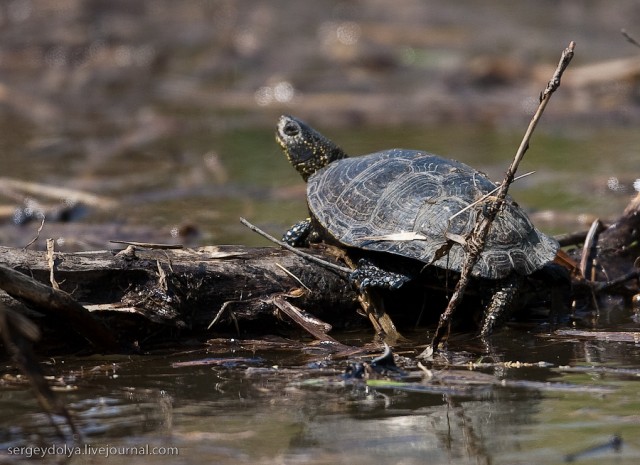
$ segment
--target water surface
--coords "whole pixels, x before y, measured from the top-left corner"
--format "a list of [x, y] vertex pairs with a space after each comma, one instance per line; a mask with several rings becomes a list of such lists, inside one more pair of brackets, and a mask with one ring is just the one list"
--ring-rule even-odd
[[[241, 341], [227, 343], [223, 353], [219, 343], [206, 350], [128, 357], [51, 358], [67, 388], [63, 394], [87, 440], [70, 463], [106, 463], [108, 454], [123, 454], [129, 446], [127, 459], [139, 463], [198, 463], [206, 460], [218, 463], [418, 463], [526, 463], [547, 464], [562, 463], [566, 455], [607, 443], [616, 434], [624, 441], [621, 452], [608, 448], [580, 459], [587, 463], [636, 463], [640, 456], [639, 429], [637, 418], [637, 345], [606, 342], [579, 342], [508, 332], [496, 338], [497, 355], [481, 359], [463, 349], [473, 347], [459, 341], [453, 367], [433, 369], [435, 375], [462, 373], [466, 380], [437, 383], [416, 379], [404, 384], [344, 379], [340, 374], [348, 362], [288, 351], [253, 350]], [[27, 391], [5, 388], [0, 391], [0, 404], [3, 413], [0, 448], [25, 454], [37, 445], [62, 447]], [[131, 455], [131, 448], [163, 454], [155, 456]], [[470, 372], [471, 362], [484, 364]], [[404, 349], [403, 356], [412, 355], [411, 349]]]
[[[275, 123], [282, 112], [302, 117], [354, 155], [396, 147], [425, 150], [468, 163], [499, 181], [517, 148], [544, 85], [569, 39], [578, 41], [576, 57], [536, 131], [519, 173], [536, 172], [512, 185], [511, 193], [541, 229], [554, 234], [587, 229], [595, 218], [615, 219], [639, 189], [637, 75], [612, 76], [609, 67], [590, 84], [578, 86], [570, 74], [613, 58], [633, 61], [639, 51], [621, 38], [618, 29], [640, 23], [637, 1], [552, 3], [491, 1], [456, 3], [446, 1], [354, 4], [340, 1], [297, 2], [203, 1], [74, 2], [13, 0], [0, 5], [0, 245], [22, 247], [38, 235], [39, 217], [17, 225], [25, 210], [47, 213], [45, 224], [33, 248], [43, 248], [46, 237], [55, 238], [57, 251], [92, 250], [114, 247], [110, 239], [203, 245], [224, 244], [266, 245], [237, 221], [241, 215], [277, 236], [306, 214], [304, 185], [274, 142]], [[68, 405], [86, 441], [68, 463], [106, 463], [128, 447], [127, 460], [136, 463], [208, 463], [557, 464], [572, 456], [576, 463], [637, 463], [640, 455], [638, 385], [640, 354], [637, 342], [554, 335], [545, 323], [513, 324], [493, 337], [490, 350], [469, 334], [455, 335], [446, 356], [433, 361], [430, 378], [416, 366], [416, 357], [431, 335], [404, 329], [411, 341], [394, 348], [410, 378], [346, 381], [342, 375], [349, 364], [370, 359], [382, 350], [366, 324], [355, 333], [331, 333], [340, 341], [369, 350], [359, 356], [339, 357], [306, 342], [289, 341], [287, 350], [237, 340], [158, 349], [137, 356], [40, 355], [55, 388]], [[47, 454], [45, 462], [61, 462], [65, 443], [58, 439], [27, 385], [5, 358], [0, 367], [0, 462], [35, 463], [35, 447], [57, 447], [62, 454]], [[614, 305], [577, 323], [581, 329], [638, 332], [637, 318], [632, 308]], [[51, 186], [99, 196], [100, 202], [72, 211], [71, 221], [56, 221], [56, 212], [77, 201], [77, 195], [51, 195]], [[36, 184], [35, 189], [9, 187], [5, 179]], [[622, 439], [621, 451], [607, 445], [614, 436]]]

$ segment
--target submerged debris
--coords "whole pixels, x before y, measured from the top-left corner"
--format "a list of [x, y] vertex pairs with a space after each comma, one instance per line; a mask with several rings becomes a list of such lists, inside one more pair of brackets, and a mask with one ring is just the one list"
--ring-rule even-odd
[[379, 377], [390, 376], [401, 377], [407, 374], [396, 365], [393, 353], [389, 345], [384, 342], [384, 353], [369, 362], [358, 362], [348, 365], [343, 376], [346, 379], [367, 379]]
[[596, 445], [571, 454], [566, 455], [564, 461], [567, 462], [573, 462], [579, 459], [590, 459], [597, 455], [611, 451], [618, 453], [622, 450], [623, 441], [621, 436], [616, 434], [612, 436], [609, 440], [602, 444]]

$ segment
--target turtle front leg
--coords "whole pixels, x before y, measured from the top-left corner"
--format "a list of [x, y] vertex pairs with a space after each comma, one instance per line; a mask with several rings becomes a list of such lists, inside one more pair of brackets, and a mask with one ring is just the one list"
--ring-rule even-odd
[[516, 297], [518, 296], [522, 281], [522, 277], [513, 275], [501, 281], [499, 286], [493, 294], [491, 300], [484, 313], [480, 333], [481, 337], [487, 337], [493, 332], [494, 328], [498, 326], [508, 319], [513, 309]]
[[296, 247], [304, 247], [309, 246], [311, 229], [311, 220], [312, 219], [308, 218], [295, 224], [288, 230], [284, 234], [282, 240], [291, 246]]
[[396, 290], [412, 278], [404, 274], [389, 271], [381, 268], [375, 265], [370, 261], [366, 259], [359, 260], [357, 268], [350, 274], [349, 278], [350, 282], [355, 283], [361, 292], [368, 288], [373, 287], [384, 289]]

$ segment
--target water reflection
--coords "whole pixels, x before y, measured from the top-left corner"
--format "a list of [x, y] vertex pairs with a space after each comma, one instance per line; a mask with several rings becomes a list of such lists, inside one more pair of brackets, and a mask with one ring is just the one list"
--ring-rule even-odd
[[[619, 433], [624, 440], [623, 450], [603, 452], [605, 457], [617, 457], [622, 464], [640, 457], [639, 427], [633, 419], [637, 375], [613, 370], [594, 376], [585, 365], [634, 364], [640, 355], [639, 349], [626, 343], [616, 347], [600, 343], [601, 359], [588, 361], [575, 343], [531, 338], [516, 343], [500, 337], [496, 344], [505, 360], [545, 361], [529, 368], [505, 368], [484, 370], [487, 377], [521, 382], [512, 386], [496, 383], [469, 390], [447, 390], [416, 392], [391, 384], [378, 386], [361, 381], [347, 382], [340, 376], [346, 362], [317, 363], [317, 355], [306, 358], [314, 364], [291, 365], [286, 362], [300, 357], [281, 351], [245, 352], [239, 349], [223, 357], [200, 350], [170, 356], [156, 355], [128, 359], [65, 358], [65, 379], [76, 388], [64, 395], [88, 444], [139, 447], [145, 444], [179, 447], [181, 463], [197, 463], [207, 457], [215, 457], [221, 463], [328, 463], [424, 463], [425, 458], [435, 464], [472, 463], [513, 463], [521, 455], [529, 463], [558, 463], [567, 455]], [[29, 445], [59, 441], [27, 392], [0, 389], [0, 407], [4, 414], [0, 420], [0, 449]], [[563, 365], [585, 366], [586, 371], [562, 371]], [[539, 388], [532, 389], [522, 382], [539, 382]], [[129, 457], [142, 463], [148, 463], [149, 457]], [[530, 348], [524, 354], [521, 349], [522, 342]], [[606, 387], [609, 393], [603, 397], [601, 387]]]

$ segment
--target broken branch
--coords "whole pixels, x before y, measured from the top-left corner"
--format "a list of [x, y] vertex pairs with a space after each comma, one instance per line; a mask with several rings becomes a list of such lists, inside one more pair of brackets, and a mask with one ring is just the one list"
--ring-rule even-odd
[[471, 272], [484, 248], [486, 238], [492, 223], [504, 202], [509, 188], [514, 179], [517, 169], [529, 146], [529, 142], [541, 116], [549, 101], [551, 96], [560, 85], [561, 77], [574, 55], [575, 42], [572, 41], [562, 54], [558, 65], [552, 77], [542, 94], [538, 108], [531, 121], [513, 160], [507, 171], [504, 179], [494, 201], [490, 203], [485, 215], [480, 215], [471, 233], [467, 238], [465, 246], [466, 253], [461, 275], [447, 307], [440, 318], [439, 323], [430, 346], [422, 355], [427, 356], [436, 350], [450, 324], [452, 316], [462, 299], [470, 278]]

